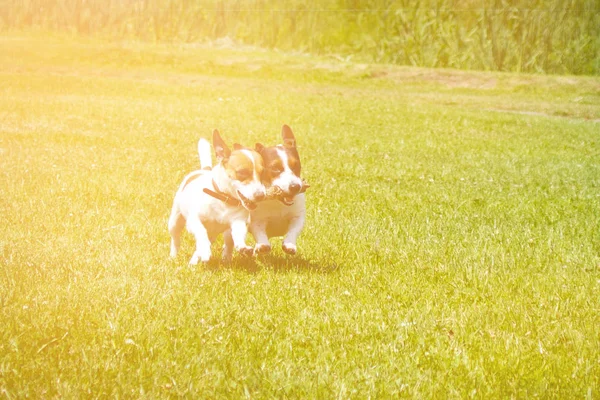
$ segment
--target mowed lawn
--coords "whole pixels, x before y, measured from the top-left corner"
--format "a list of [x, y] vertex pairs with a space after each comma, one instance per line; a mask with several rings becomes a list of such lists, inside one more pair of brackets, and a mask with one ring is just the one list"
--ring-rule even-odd
[[[436, 70], [361, 64], [333, 57], [320, 58], [237, 47], [161, 45], [5, 34], [0, 45], [0, 398], [71, 398], [344, 398], [599, 398], [600, 387], [600, 79]], [[194, 243], [186, 234], [180, 257], [170, 260], [167, 221], [174, 193], [184, 175], [199, 166], [195, 143], [218, 128], [227, 142], [277, 144], [283, 123], [294, 128], [309, 189], [307, 193], [307, 220], [296, 257], [285, 256], [275, 238], [272, 255], [225, 265], [218, 260], [191, 268], [187, 265]], [[219, 255], [221, 239], [212, 248]]]

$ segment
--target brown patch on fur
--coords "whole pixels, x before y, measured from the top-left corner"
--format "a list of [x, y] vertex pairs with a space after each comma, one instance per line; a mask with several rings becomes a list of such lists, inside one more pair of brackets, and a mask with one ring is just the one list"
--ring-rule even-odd
[[235, 151], [231, 153], [231, 155], [224, 166], [231, 179], [234, 179], [244, 183], [248, 183], [254, 179], [254, 172], [255, 168], [259, 177], [263, 170], [264, 166], [262, 158], [258, 153], [253, 150], [248, 149], [252, 154], [253, 159], [250, 159], [243, 151]]
[[287, 147], [285, 147], [286, 155], [287, 153], [289, 167], [296, 176], [300, 177], [301, 167], [301, 165], [298, 152], [296, 148], [296, 147], [291, 148]]
[[199, 171], [199, 172], [193, 175], [189, 176], [188, 177], [185, 181], [183, 185], [182, 190], [191, 182], [200, 177], [204, 174], [204, 171]]

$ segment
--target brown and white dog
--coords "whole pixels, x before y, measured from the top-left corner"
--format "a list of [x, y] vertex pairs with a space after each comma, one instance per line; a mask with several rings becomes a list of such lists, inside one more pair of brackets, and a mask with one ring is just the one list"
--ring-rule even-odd
[[250, 211], [255, 209], [258, 201], [265, 199], [265, 188], [261, 181], [264, 166], [262, 158], [255, 150], [236, 148], [231, 152], [217, 131], [213, 131], [213, 144], [218, 164], [212, 167], [211, 151], [210, 144], [204, 139], [199, 139], [198, 146], [201, 169], [188, 174], [184, 179], [176, 193], [168, 225], [171, 238], [171, 257], [176, 257], [180, 244], [180, 235], [185, 225], [196, 241], [196, 249], [189, 263], [194, 266], [198, 261], [207, 262], [211, 257], [211, 244], [217, 235], [229, 229], [228, 238], [237, 251], [246, 256], [252, 255], [253, 249], [245, 242]]
[[[262, 174], [262, 181], [267, 188], [276, 187], [280, 193], [276, 199], [268, 199], [257, 204], [255, 209], [251, 210], [249, 229], [256, 241], [255, 254], [268, 253], [271, 249], [269, 238], [273, 237], [284, 236], [282, 247], [284, 252], [288, 254], [295, 254], [297, 250], [296, 241], [303, 228], [305, 220], [305, 194], [303, 190], [304, 183], [300, 177], [301, 165], [294, 134], [288, 125], [284, 125], [282, 129], [283, 144], [270, 147], [266, 147], [260, 143], [256, 143], [256, 151], [262, 156], [265, 167]], [[223, 253], [225, 258], [231, 257], [233, 241], [227, 231], [224, 236], [225, 244]]]

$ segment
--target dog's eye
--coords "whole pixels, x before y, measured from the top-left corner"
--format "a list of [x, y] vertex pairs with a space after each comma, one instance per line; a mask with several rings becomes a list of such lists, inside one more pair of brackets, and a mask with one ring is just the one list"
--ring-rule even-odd
[[251, 175], [251, 174], [250, 170], [246, 169], [241, 169], [235, 172], [239, 180], [244, 180], [250, 177]]
[[270, 168], [272, 173], [275, 174], [279, 174], [283, 171], [281, 167], [277, 166], [274, 166]]

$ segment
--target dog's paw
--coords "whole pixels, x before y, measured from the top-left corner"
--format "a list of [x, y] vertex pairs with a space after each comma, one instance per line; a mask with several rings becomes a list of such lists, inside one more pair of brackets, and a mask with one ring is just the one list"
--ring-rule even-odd
[[254, 251], [254, 250], [252, 247], [248, 246], [243, 246], [238, 249], [239, 254], [244, 257], [249, 257], [253, 255]]
[[222, 255], [222, 259], [224, 263], [230, 263], [232, 260], [232, 253], [230, 252], [223, 251]]
[[290, 255], [295, 255], [297, 251], [296, 245], [295, 245], [291, 243], [283, 243], [282, 248], [284, 252]]
[[255, 246], [254, 251], [255, 254], [265, 254], [270, 252], [271, 250], [271, 246], [268, 244], [257, 243]]
[[196, 265], [200, 262], [204, 263], [208, 263], [211, 257], [211, 253], [209, 252], [202, 252], [196, 251], [193, 255], [189, 262], [189, 265]]

